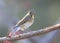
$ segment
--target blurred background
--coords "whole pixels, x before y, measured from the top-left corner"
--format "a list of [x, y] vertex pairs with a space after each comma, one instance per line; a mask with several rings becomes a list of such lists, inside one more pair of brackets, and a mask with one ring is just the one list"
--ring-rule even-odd
[[[8, 32], [12, 26], [13, 27], [24, 15], [31, 9], [35, 10], [36, 13], [35, 18], [35, 22], [34, 23], [29, 29], [33, 31], [34, 30], [36, 30], [44, 28], [50, 26], [54, 24], [60, 23], [60, 0], [0, 0], [0, 37], [7, 36]], [[34, 37], [33, 37], [26, 39], [20, 40], [12, 43], [60, 43], [60, 33], [59, 35], [60, 30], [57, 30], [46, 34]]]

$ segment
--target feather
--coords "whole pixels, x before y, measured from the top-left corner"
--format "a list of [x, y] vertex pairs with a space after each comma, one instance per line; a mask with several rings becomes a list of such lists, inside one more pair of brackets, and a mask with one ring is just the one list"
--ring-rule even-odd
[[[14, 26], [12, 31], [8, 34], [9, 38], [11, 38], [11, 36], [20, 35], [18, 34], [23, 34], [23, 31], [31, 26], [34, 22], [34, 13], [31, 11], [29, 11], [18, 23]], [[11, 43], [11, 41], [5, 40], [5, 43]]]

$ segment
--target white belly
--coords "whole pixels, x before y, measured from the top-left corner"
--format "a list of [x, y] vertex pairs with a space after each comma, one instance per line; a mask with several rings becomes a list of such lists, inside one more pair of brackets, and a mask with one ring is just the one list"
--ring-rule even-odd
[[30, 22], [28, 22], [23, 25], [25, 25], [24, 28], [26, 29], [30, 27], [33, 23], [34, 21]]

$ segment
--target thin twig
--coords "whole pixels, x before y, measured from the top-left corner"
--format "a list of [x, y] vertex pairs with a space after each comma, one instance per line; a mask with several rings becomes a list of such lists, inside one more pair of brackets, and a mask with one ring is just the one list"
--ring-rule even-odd
[[0, 37], [0, 41], [8, 40], [11, 41], [15, 41], [28, 38], [35, 36], [41, 35], [52, 31], [55, 30], [59, 29], [60, 28], [60, 24], [58, 24], [48, 27], [46, 27], [46, 28], [34, 31], [33, 31], [26, 33], [14, 36], [10, 37], [12, 38], [6, 37]]

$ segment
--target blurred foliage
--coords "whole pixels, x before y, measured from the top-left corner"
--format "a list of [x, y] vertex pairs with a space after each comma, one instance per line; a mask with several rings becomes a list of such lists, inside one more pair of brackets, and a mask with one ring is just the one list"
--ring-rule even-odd
[[[35, 22], [34, 23], [30, 28], [33, 30], [35, 30], [43, 28], [51, 25], [55, 23], [56, 21], [60, 16], [60, 1], [58, 0], [29, 0], [31, 4], [32, 9], [34, 9], [36, 13], [35, 18]], [[21, 2], [20, 4], [19, 0], [13, 1], [15, 0], [4, 0], [7, 5], [11, 7], [14, 7], [12, 9], [15, 8], [17, 5], [18, 7], [18, 9], [16, 8], [15, 11], [16, 9], [19, 11], [16, 13], [19, 19], [20, 19], [29, 11], [23, 8], [25, 7], [21, 6]]]
[[[35, 30], [49, 26], [55, 23], [56, 21], [60, 16], [60, 1], [56, 0], [29, 0], [31, 1], [32, 9], [34, 9], [36, 12], [35, 18], [35, 22], [31, 27], [32, 30], [37, 29]], [[23, 12], [27, 12], [23, 10], [24, 11], [20, 12], [19, 16], [21, 17], [25, 15], [26, 13]]]
[[[59, 17], [60, 19], [60, 0], [29, 0], [31, 4], [32, 9], [34, 9], [36, 13], [35, 18], [35, 22], [34, 23], [30, 28], [30, 29], [35, 30], [41, 29], [45, 27], [50, 26], [55, 23], [58, 19]], [[9, 8], [8, 8], [10, 11], [9, 7], [10, 8], [13, 9], [14, 9], [13, 12], [14, 11], [18, 10], [17, 11], [17, 13], [14, 13], [17, 14], [18, 19], [20, 19], [29, 11], [25, 9], [23, 5], [22, 7], [22, 4], [18, 1], [20, 0], [4, 0], [6, 4], [6, 6], [7, 4]], [[0, 36], [3, 36], [7, 34], [7, 28], [6, 27], [8, 26], [4, 27], [1, 29], [0, 30]], [[17, 8], [16, 7], [17, 5], [18, 7]], [[16, 9], [15, 9], [13, 8], [16, 8]], [[11, 15], [12, 15], [12, 14], [11, 13]], [[15, 16], [16, 16], [17, 15], [15, 15]]]

